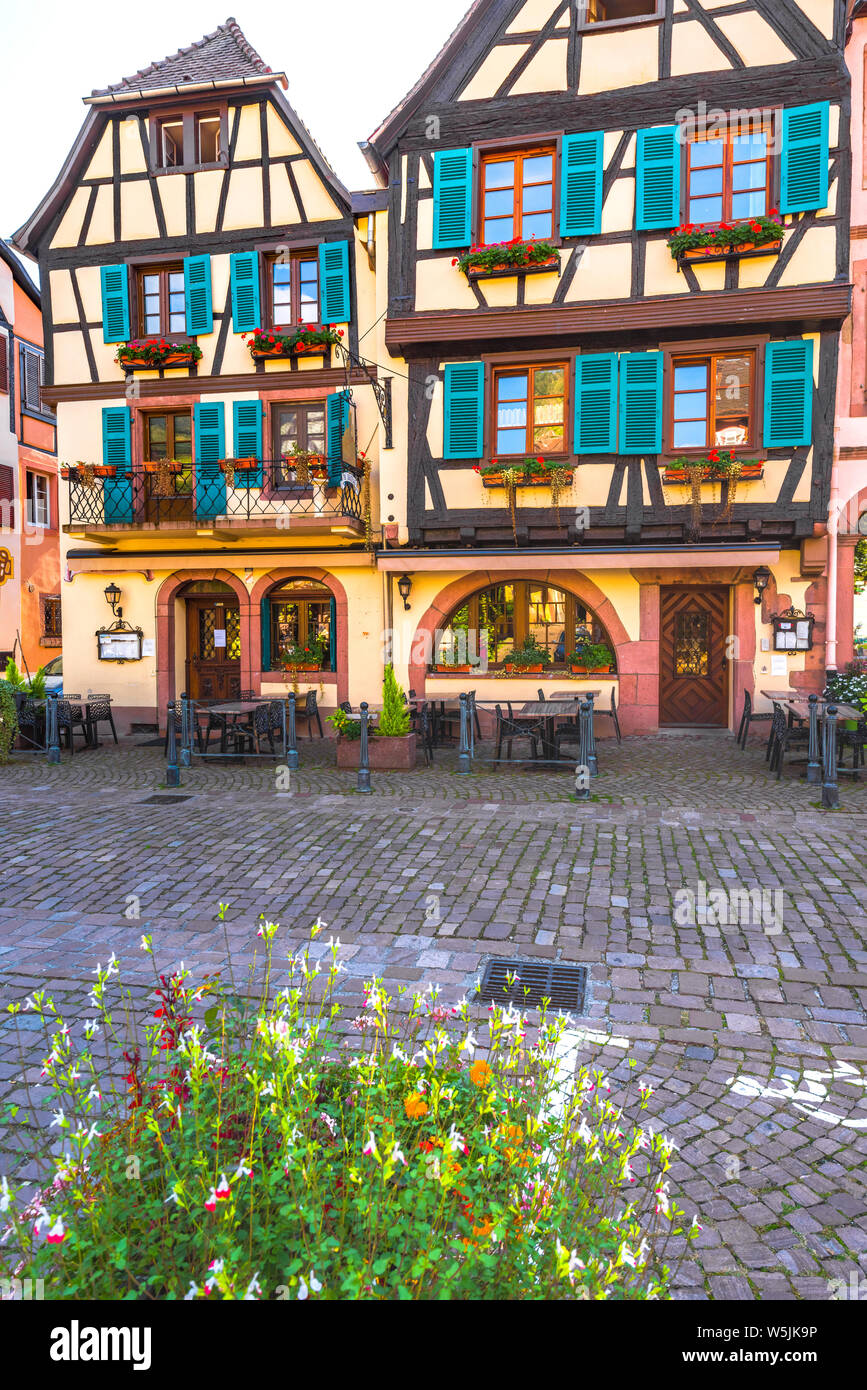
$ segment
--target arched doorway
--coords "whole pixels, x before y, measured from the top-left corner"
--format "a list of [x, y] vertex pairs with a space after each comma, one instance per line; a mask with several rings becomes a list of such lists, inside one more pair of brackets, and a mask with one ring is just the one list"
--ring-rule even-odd
[[197, 580], [185, 585], [178, 597], [184, 601], [186, 612], [185, 688], [194, 700], [238, 698], [241, 691], [241, 616], [238, 596], [229, 585], [218, 580]]

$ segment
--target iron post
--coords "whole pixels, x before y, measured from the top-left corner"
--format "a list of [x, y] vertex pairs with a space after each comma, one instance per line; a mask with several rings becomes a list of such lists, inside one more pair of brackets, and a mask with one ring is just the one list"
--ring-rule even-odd
[[360, 707], [361, 717], [361, 734], [359, 767], [357, 785], [357, 792], [364, 794], [370, 794], [372, 790], [370, 779], [368, 730], [369, 714], [369, 708], [367, 702], [362, 702]]

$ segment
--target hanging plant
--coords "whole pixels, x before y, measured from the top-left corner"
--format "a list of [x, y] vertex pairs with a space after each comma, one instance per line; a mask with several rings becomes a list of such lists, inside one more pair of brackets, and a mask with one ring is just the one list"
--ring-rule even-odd
[[92, 489], [95, 485], [96, 470], [95, 465], [78, 462], [76, 466], [78, 470], [78, 480], [81, 485], [88, 489]]
[[373, 550], [372, 525], [371, 488], [371, 462], [365, 456], [362, 464], [363, 474], [361, 492], [361, 505], [365, 531], [365, 545], [368, 552]]
[[552, 502], [555, 512], [557, 527], [561, 526], [560, 503], [563, 492], [571, 481], [571, 472], [564, 467], [557, 466], [549, 469], [549, 475], [551, 486]]
[[502, 482], [507, 491], [508, 502], [516, 547], [518, 542], [517, 533], [516, 499], [517, 487], [523, 475], [519, 468], [508, 468], [501, 471]]
[[689, 463], [687, 471], [691, 492], [690, 504], [691, 508], [690, 523], [690, 534], [694, 536], [700, 534], [702, 511], [701, 487], [705, 471], [702, 463]]
[[741, 466], [736, 460], [728, 476], [728, 490], [726, 501], [718, 518], [719, 522], [726, 522], [730, 519], [736, 499], [739, 480], [741, 475]]
[[221, 467], [225, 475], [226, 486], [229, 490], [235, 487], [235, 460], [222, 460]]

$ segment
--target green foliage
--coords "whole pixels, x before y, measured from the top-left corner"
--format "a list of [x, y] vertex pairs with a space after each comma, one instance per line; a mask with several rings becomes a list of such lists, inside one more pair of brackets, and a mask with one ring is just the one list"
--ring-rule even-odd
[[17, 666], [11, 658], [7, 664], [5, 681], [13, 690], [26, 693], [36, 699], [44, 699], [46, 695], [45, 674], [44, 668], [40, 667], [30, 680], [26, 679]]
[[[275, 963], [276, 925], [263, 919], [259, 932], [266, 950], [260, 999], [239, 997], [213, 978], [195, 984], [187, 970], [156, 976], [154, 1015], [131, 1046], [122, 1034], [131, 995], [121, 989], [116, 962], [98, 970], [90, 999], [96, 1014], [84, 1032], [68, 1029], [44, 990], [27, 1001], [50, 1037], [43, 1104], [54, 1112], [59, 1142], [49, 1153], [39, 1123], [22, 1124], [23, 1159], [43, 1166], [39, 1192], [27, 1205], [10, 1185], [0, 1227], [0, 1275], [44, 1279], [45, 1297], [58, 1300], [246, 1299], [411, 1300], [639, 1300], [668, 1297], [668, 1241], [697, 1234], [667, 1192], [672, 1145], [659, 1132], [627, 1122], [603, 1073], [576, 1067], [564, 1018], [531, 1020], [512, 1008], [443, 1007], [434, 990], [394, 1000], [377, 980], [366, 984], [363, 1012], [353, 1019], [333, 998], [341, 970], [338, 942], [331, 941], [321, 961], [290, 947], [288, 965]], [[636, 1109], [646, 1111], [650, 1090], [640, 1086]]]
[[473, 247], [451, 262], [465, 273], [504, 266], [519, 269], [550, 262], [553, 270], [560, 262], [559, 251], [552, 242], [539, 240], [523, 241], [517, 237], [509, 241], [488, 246]]
[[186, 342], [176, 343], [154, 338], [135, 340], [119, 347], [114, 361], [123, 366], [130, 364], [142, 364], [153, 367], [159, 367], [170, 357], [179, 353], [183, 353], [195, 362], [201, 361], [203, 354], [202, 349], [195, 344]]
[[593, 671], [606, 668], [614, 664], [614, 657], [611, 648], [603, 643], [582, 642], [574, 651], [569, 654], [568, 660], [569, 664], [584, 666]]
[[745, 468], [757, 465], [761, 461], [737, 458], [730, 450], [713, 449], [704, 457], [682, 456], [673, 460], [669, 467], [673, 470], [705, 469], [715, 479], [725, 480], [738, 479]]
[[337, 709], [333, 715], [328, 717], [326, 722], [332, 725], [339, 736], [352, 740], [358, 740], [361, 736], [361, 722], [353, 718], [343, 710]]
[[24, 691], [26, 688], [26, 684], [23, 674], [21, 673], [14, 660], [10, 658], [7, 664], [5, 678], [6, 682], [16, 691]]
[[547, 649], [538, 645], [535, 639], [531, 636], [526, 638], [521, 646], [516, 648], [506, 659], [507, 663], [513, 665], [519, 670], [541, 665], [544, 669], [551, 665], [552, 659]]
[[35, 674], [27, 687], [28, 692], [34, 699], [45, 699], [47, 694], [45, 672], [44, 668], [40, 667]]
[[562, 461], [552, 460], [541, 457], [527, 457], [520, 461], [510, 462], [508, 468], [494, 459], [490, 465], [474, 466], [474, 471], [480, 472], [481, 476], [490, 478], [499, 476], [506, 480], [508, 474], [518, 486], [523, 482], [529, 483], [534, 480], [545, 479], [556, 473], [568, 473], [568, 469]]
[[825, 697], [863, 710], [867, 716], [867, 662], [860, 660], [847, 664], [844, 672], [839, 672], [831, 678], [824, 692]]
[[404, 700], [403, 693], [396, 679], [392, 664], [386, 664], [383, 683], [383, 709], [380, 715], [376, 733], [381, 737], [398, 737], [407, 735], [410, 730], [410, 711]]
[[294, 668], [315, 663], [317, 668], [321, 667], [329, 644], [325, 639], [317, 637], [304, 647], [293, 645], [286, 648], [280, 653], [280, 660], [285, 668]]
[[752, 217], [736, 224], [723, 224], [715, 227], [702, 224], [686, 224], [678, 228], [667, 243], [673, 258], [678, 260], [687, 250], [704, 249], [710, 254], [715, 251], [736, 249], [743, 246], [754, 245], [758, 247], [779, 241], [783, 234], [783, 222], [773, 209], [771, 216]]
[[858, 542], [855, 551], [855, 565], [854, 569], [855, 579], [855, 594], [862, 594], [867, 586], [867, 539]]
[[14, 696], [16, 689], [8, 680], [0, 680], [0, 762], [5, 762], [18, 732], [16, 705]]

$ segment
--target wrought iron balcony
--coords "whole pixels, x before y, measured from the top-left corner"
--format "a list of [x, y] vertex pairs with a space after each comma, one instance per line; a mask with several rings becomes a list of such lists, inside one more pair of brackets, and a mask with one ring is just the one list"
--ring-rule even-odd
[[363, 470], [342, 464], [339, 481], [310, 477], [302, 483], [292, 459], [256, 461], [244, 459], [166, 467], [157, 471], [154, 464], [126, 470], [99, 469], [94, 477], [91, 470], [68, 468], [69, 521], [64, 530], [101, 533], [158, 528], [163, 529], [267, 534], [279, 530], [309, 531], [327, 530], [360, 535], [364, 530]]

